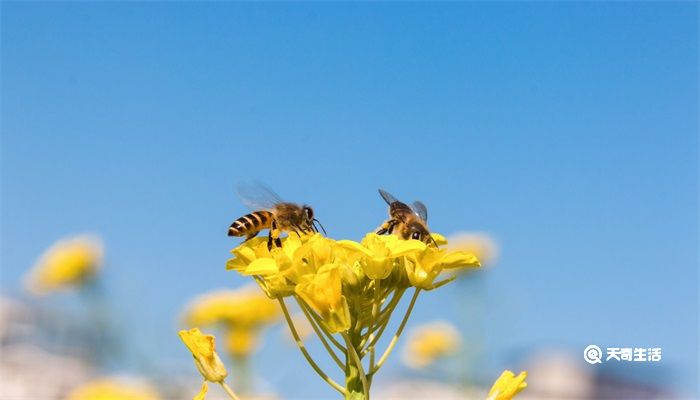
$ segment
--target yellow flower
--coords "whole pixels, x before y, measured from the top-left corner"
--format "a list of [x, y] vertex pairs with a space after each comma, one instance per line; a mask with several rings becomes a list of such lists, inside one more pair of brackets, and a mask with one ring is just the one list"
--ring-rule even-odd
[[328, 330], [333, 333], [340, 332], [349, 329], [351, 323], [349, 309], [345, 296], [342, 295], [342, 289], [341, 274], [338, 265], [334, 264], [329, 264], [320, 268], [317, 273], [308, 277], [308, 281], [297, 285], [295, 291], [303, 300], [320, 314]]
[[527, 376], [527, 372], [523, 371], [519, 373], [516, 377], [513, 372], [506, 369], [496, 381], [489, 392], [487, 400], [510, 400], [518, 393], [527, 387], [525, 380]]
[[59, 241], [44, 252], [27, 276], [26, 283], [28, 290], [35, 294], [40, 295], [59, 290], [78, 287], [93, 277], [98, 271], [102, 263], [102, 246], [99, 239], [86, 236], [80, 236]]
[[388, 277], [393, 270], [395, 261], [400, 257], [412, 253], [424, 251], [426, 247], [425, 243], [415, 240], [402, 240], [394, 235], [381, 236], [374, 233], [370, 233], [365, 236], [360, 245], [356, 242], [348, 240], [337, 241], [338, 245], [347, 249], [357, 252], [360, 256], [358, 260], [361, 264], [362, 269], [369, 279], [384, 279]]
[[260, 333], [258, 329], [246, 327], [236, 327], [234, 328], [230, 328], [226, 333], [226, 339], [225, 343], [227, 352], [232, 356], [236, 358], [246, 357], [250, 354], [259, 346], [260, 340]]
[[410, 284], [418, 288], [430, 290], [436, 287], [432, 283], [438, 275], [445, 269], [449, 269], [469, 267], [479, 267], [481, 262], [472, 254], [460, 251], [454, 252], [450, 252], [432, 247], [427, 247], [423, 252], [406, 256], [405, 268]]
[[417, 327], [413, 331], [409, 336], [404, 352], [404, 360], [407, 365], [414, 368], [423, 368], [431, 364], [440, 359], [453, 354], [458, 350], [461, 344], [461, 339], [459, 333], [455, 327], [446, 322], [434, 322]]
[[144, 384], [130, 381], [125, 379], [107, 378], [102, 378], [88, 383], [75, 389], [68, 394], [66, 400], [159, 400], [159, 395], [155, 390]]
[[281, 317], [281, 313], [276, 302], [268, 298], [254, 286], [246, 286], [236, 290], [229, 290], [225, 289], [209, 292], [194, 299], [186, 308], [184, 318], [187, 326], [205, 326], [222, 323], [228, 326], [240, 328], [245, 327], [258, 327], [278, 321]]
[[451, 250], [458, 250], [473, 254], [477, 257], [482, 264], [486, 265], [495, 263], [498, 257], [498, 246], [495, 240], [488, 234], [481, 232], [460, 232], [450, 236], [448, 248]]
[[193, 355], [197, 368], [206, 381], [214, 382], [218, 383], [223, 381], [227, 377], [227, 372], [221, 360], [215, 350], [215, 338], [211, 335], [205, 335], [198, 328], [188, 330], [182, 330], [178, 333], [181, 339]]

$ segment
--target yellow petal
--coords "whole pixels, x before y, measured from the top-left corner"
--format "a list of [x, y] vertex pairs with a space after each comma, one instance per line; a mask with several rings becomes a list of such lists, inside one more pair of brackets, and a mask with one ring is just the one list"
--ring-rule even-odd
[[208, 391], [208, 385], [206, 379], [203, 383], [199, 393], [192, 399], [195, 400], [204, 400], [206, 395]]
[[442, 235], [437, 233], [430, 233], [431, 236], [438, 246], [444, 245], [448, 243], [447, 239]]
[[426, 244], [420, 241], [416, 240], [403, 240], [397, 241], [391, 246], [391, 256], [396, 257], [403, 256], [411, 253], [424, 251], [426, 248]]
[[518, 393], [527, 387], [525, 380], [527, 376], [527, 372], [523, 371], [516, 377], [512, 371], [506, 370], [501, 375], [496, 381], [489, 392], [487, 400], [511, 400]]
[[457, 252], [452, 252], [445, 255], [440, 262], [442, 268], [449, 269], [453, 268], [466, 267], [476, 267], [480, 266], [480, 262], [474, 254], [468, 253], [461, 251], [455, 251]]
[[250, 243], [247, 242], [232, 250], [232, 253], [238, 258], [242, 260], [245, 264], [252, 262], [256, 258], [256, 254], [253, 248], [250, 247]]
[[248, 265], [242, 275], [260, 275], [264, 276], [268, 275], [273, 274], [279, 271], [277, 264], [274, 259], [270, 258], [258, 258], [252, 262]]
[[336, 242], [339, 246], [348, 250], [359, 252], [367, 256], [372, 256], [372, 252], [364, 246], [354, 241], [350, 240], [341, 240]]

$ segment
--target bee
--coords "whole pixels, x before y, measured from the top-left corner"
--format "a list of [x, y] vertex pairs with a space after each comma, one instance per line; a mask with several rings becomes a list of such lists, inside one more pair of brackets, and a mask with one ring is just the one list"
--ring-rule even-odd
[[428, 217], [427, 208], [422, 202], [416, 201], [410, 206], [398, 200], [392, 195], [384, 190], [379, 189], [380, 195], [389, 206], [389, 214], [390, 218], [382, 224], [376, 234], [394, 234], [403, 240], [413, 239], [421, 241], [427, 244], [434, 244], [437, 248], [437, 244], [430, 234], [427, 225], [427, 221]]
[[244, 204], [252, 210], [256, 210], [237, 219], [231, 224], [228, 230], [228, 236], [246, 237], [245, 241], [257, 236], [261, 230], [268, 229], [268, 240], [267, 244], [268, 250], [272, 249], [274, 243], [277, 247], [281, 247], [280, 234], [285, 231], [298, 233], [318, 233], [317, 223], [326, 235], [325, 229], [314, 216], [313, 209], [307, 205], [301, 205], [283, 201], [278, 195], [268, 188], [259, 184], [248, 186], [239, 186], [238, 194]]

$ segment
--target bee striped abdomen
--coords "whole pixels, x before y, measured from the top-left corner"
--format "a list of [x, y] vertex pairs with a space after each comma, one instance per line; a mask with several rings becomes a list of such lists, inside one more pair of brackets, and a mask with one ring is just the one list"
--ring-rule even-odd
[[228, 236], [253, 236], [263, 229], [269, 228], [273, 217], [272, 213], [268, 211], [256, 211], [239, 218], [232, 223], [228, 231]]

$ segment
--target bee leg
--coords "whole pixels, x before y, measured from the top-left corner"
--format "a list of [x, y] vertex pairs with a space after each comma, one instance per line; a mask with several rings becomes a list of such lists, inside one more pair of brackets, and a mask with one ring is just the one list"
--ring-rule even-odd
[[280, 237], [279, 239], [280, 232], [275, 221], [273, 220], [271, 224], [271, 226], [268, 233], [268, 241], [267, 245], [269, 252], [272, 248], [272, 243], [274, 239], [274, 242], [277, 247], [281, 247], [282, 245]]
[[376, 233], [376, 234], [381, 235], [388, 233], [390, 234], [391, 233], [396, 222], [396, 221], [392, 219], [384, 222]]

